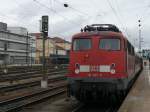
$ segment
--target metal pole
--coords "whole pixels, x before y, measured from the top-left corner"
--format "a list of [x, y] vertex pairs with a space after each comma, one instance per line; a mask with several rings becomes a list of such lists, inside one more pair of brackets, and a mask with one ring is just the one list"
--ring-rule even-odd
[[47, 36], [45, 32], [43, 32], [43, 69], [42, 67], [43, 74], [43, 78], [41, 82], [41, 87], [43, 88], [47, 88], [48, 86], [48, 76], [46, 72], [46, 64], [45, 51], [45, 41], [47, 37]]
[[29, 68], [28, 58], [29, 56], [29, 38], [28, 33], [27, 31], [26, 44], [26, 63]]
[[30, 41], [30, 65], [32, 69], [32, 52], [33, 48], [32, 50], [33, 46], [33, 41], [31, 36]]

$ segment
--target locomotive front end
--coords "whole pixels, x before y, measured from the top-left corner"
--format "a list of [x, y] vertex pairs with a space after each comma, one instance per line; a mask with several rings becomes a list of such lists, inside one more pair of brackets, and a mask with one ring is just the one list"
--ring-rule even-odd
[[70, 64], [69, 69], [70, 73], [68, 75], [69, 86], [68, 88], [70, 95], [74, 96], [79, 100], [81, 101], [86, 100], [90, 98], [94, 98], [97, 99], [98, 97], [103, 98], [104, 96], [108, 96], [114, 93], [118, 90], [121, 90], [126, 88], [126, 78], [124, 78], [126, 75], [126, 53], [124, 52], [125, 48], [124, 47], [124, 38], [123, 40], [122, 35], [120, 32], [100, 31], [94, 32], [96, 31], [92, 32], [83, 32], [78, 34], [73, 37], [72, 42], [72, 48], [70, 54]]

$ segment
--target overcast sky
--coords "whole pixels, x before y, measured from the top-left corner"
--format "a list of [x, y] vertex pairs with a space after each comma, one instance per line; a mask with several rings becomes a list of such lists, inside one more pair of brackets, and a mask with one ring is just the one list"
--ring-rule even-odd
[[[138, 46], [138, 20], [141, 19], [142, 29], [143, 47], [150, 47], [150, 36], [149, 38], [150, 32], [150, 1], [148, 0], [1, 0], [0, 7], [0, 21], [4, 22], [8, 24], [8, 26], [20, 26], [25, 27], [27, 28], [29, 32], [39, 32], [39, 21], [42, 15], [49, 15], [49, 36], [59, 36], [68, 40], [71, 40], [71, 36], [76, 33], [80, 31], [80, 28], [84, 26], [84, 25], [96, 23], [109, 23], [117, 25], [128, 38], [134, 45]], [[70, 6], [67, 8], [65, 8], [62, 3], [66, 3]]]

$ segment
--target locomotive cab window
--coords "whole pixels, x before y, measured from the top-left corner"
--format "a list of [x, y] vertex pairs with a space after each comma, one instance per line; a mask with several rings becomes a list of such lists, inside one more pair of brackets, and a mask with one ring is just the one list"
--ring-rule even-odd
[[74, 51], [87, 50], [91, 49], [92, 45], [91, 46], [91, 42], [92, 44], [91, 39], [74, 39], [73, 44], [73, 49]]
[[120, 39], [100, 39], [99, 47], [100, 49], [109, 50], [120, 50]]

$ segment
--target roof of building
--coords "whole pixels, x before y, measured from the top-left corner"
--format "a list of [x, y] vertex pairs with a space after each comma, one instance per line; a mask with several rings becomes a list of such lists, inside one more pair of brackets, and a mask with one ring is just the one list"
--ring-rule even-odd
[[66, 50], [64, 48], [57, 45], [56, 44], [56, 49], [59, 50]]
[[[48, 39], [52, 39], [55, 43], [69, 43], [70, 45], [70, 42], [65, 40], [65, 39], [60, 38], [62, 37], [52, 37], [54, 38], [49, 37]], [[42, 33], [30, 33], [31, 36], [35, 36], [37, 40], [38, 39], [42, 39], [41, 35], [42, 37]]]
[[43, 35], [41, 34], [43, 33], [31, 33], [28, 35], [35, 36], [37, 38]]
[[25, 37], [32, 38], [28, 35], [24, 35], [13, 33], [12, 33], [8, 31], [0, 31], [0, 33], [4, 33], [14, 35], [22, 37]]
[[69, 43], [71, 42], [67, 41], [66, 40], [59, 37], [53, 37], [55, 38], [51, 38], [57, 43]]

